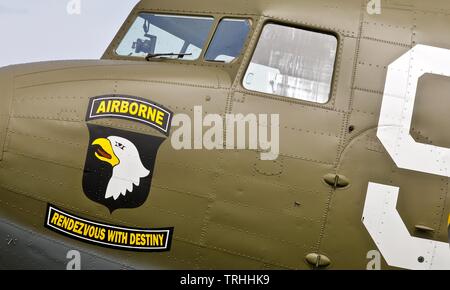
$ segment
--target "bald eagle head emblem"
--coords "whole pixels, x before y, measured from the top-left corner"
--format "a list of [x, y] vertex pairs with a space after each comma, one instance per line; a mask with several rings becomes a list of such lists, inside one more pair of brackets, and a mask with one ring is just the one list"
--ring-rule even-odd
[[90, 134], [90, 138], [84, 171], [83, 180], [83, 189], [88, 198], [96, 202], [104, 205], [112, 212], [117, 209], [122, 208], [135, 208], [141, 206], [146, 200], [150, 191], [156, 157], [159, 147], [165, 139], [153, 136], [115, 129], [96, 125], [88, 124]]
[[128, 193], [132, 193], [134, 187], [139, 187], [141, 178], [145, 178], [150, 174], [149, 170], [145, 168], [141, 161], [139, 153], [135, 145], [130, 141], [124, 138], [116, 136], [111, 136], [107, 138], [100, 138], [95, 140], [92, 145], [97, 147], [95, 155], [99, 160], [109, 163], [113, 169], [113, 173], [111, 178], [108, 183], [105, 195], [105, 199], [112, 198], [116, 200], [122, 195], [124, 196]]

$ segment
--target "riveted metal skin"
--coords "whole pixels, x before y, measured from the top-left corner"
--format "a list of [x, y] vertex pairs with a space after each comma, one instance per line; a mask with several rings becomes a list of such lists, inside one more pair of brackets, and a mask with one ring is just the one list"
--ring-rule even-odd
[[[0, 250], [7, 263], [0, 263], [0, 268], [66, 269], [68, 250], [79, 250], [87, 268], [180, 269], [367, 269], [367, 252], [378, 249], [361, 220], [369, 181], [401, 187], [397, 208], [410, 235], [448, 242], [447, 218], [450, 207], [448, 178], [398, 168], [376, 136], [388, 65], [419, 43], [449, 49], [450, 5], [448, 1], [424, 1], [414, 0], [382, 1], [382, 14], [368, 15], [365, 0], [248, 0], [193, 0], [189, 1], [143, 0], [131, 12], [100, 60], [60, 61], [25, 64], [0, 69], [0, 237]], [[85, 196], [82, 183], [89, 138], [86, 117], [90, 98], [105, 95], [137, 96], [165, 107], [175, 114], [194, 115], [194, 106], [202, 105], [204, 114], [280, 114], [280, 157], [275, 161], [261, 162], [259, 152], [252, 150], [174, 150], [168, 137], [151, 127], [125, 119], [101, 119], [89, 121], [90, 124], [136, 133], [148, 137], [167, 138], [157, 153], [148, 200], [138, 208], [122, 208], [113, 212]], [[245, 90], [242, 81], [264, 27], [268, 22], [336, 35], [338, 41], [337, 54], [329, 102], [322, 104]], [[203, 56], [194, 61], [162, 59], [143, 59], [119, 56], [114, 51], [140, 12], [215, 17], [209, 43], [221, 17], [251, 19], [252, 27], [241, 54], [230, 64], [204, 61]], [[77, 216], [104, 224], [144, 229], [175, 227], [170, 251], [160, 253], [123, 251], [83, 242], [44, 228], [48, 203]], [[445, 77], [427, 75], [420, 79], [410, 135], [418, 142], [450, 147], [449, 80]], [[381, 269], [394, 269], [381, 258]]]

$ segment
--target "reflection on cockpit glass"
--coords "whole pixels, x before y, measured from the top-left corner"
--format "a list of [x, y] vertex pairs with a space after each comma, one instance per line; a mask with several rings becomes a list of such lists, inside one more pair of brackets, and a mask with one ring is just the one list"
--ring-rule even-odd
[[231, 62], [240, 55], [241, 52], [249, 33], [251, 26], [250, 20], [246, 19], [241, 19], [224, 18], [220, 22], [216, 30], [215, 34], [206, 54], [205, 59], [209, 61], [223, 62], [227, 63]]
[[116, 51], [118, 55], [124, 56], [145, 57], [150, 55], [155, 57], [176, 58], [186, 60], [195, 60], [200, 56], [211, 29], [214, 19], [207, 17], [200, 17], [141, 13], [137, 18], [121, 42]]
[[244, 78], [243, 85], [248, 90], [318, 103], [324, 103], [328, 102], [330, 95], [338, 42], [334, 35], [292, 27], [269, 23], [264, 28], [251, 61]]

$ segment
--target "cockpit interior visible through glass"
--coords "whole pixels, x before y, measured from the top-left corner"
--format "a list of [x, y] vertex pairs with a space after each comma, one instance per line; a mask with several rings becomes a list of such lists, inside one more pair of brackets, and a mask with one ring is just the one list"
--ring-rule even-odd
[[121, 56], [145, 57], [154, 58], [167, 58], [185, 60], [194, 60], [199, 58], [207, 40], [214, 21], [212, 17], [183, 16], [177, 15], [167, 15], [147, 13], [140, 13], [139, 15], [117, 48], [116, 53]]

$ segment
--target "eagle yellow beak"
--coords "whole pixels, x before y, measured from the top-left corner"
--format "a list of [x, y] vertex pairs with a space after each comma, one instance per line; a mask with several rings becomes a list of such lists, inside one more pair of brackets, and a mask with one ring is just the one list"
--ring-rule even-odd
[[108, 139], [104, 138], [97, 138], [91, 145], [93, 146], [98, 145], [95, 155], [99, 160], [109, 163], [113, 167], [114, 167], [120, 163], [119, 159], [118, 158], [114, 153], [111, 143]]

